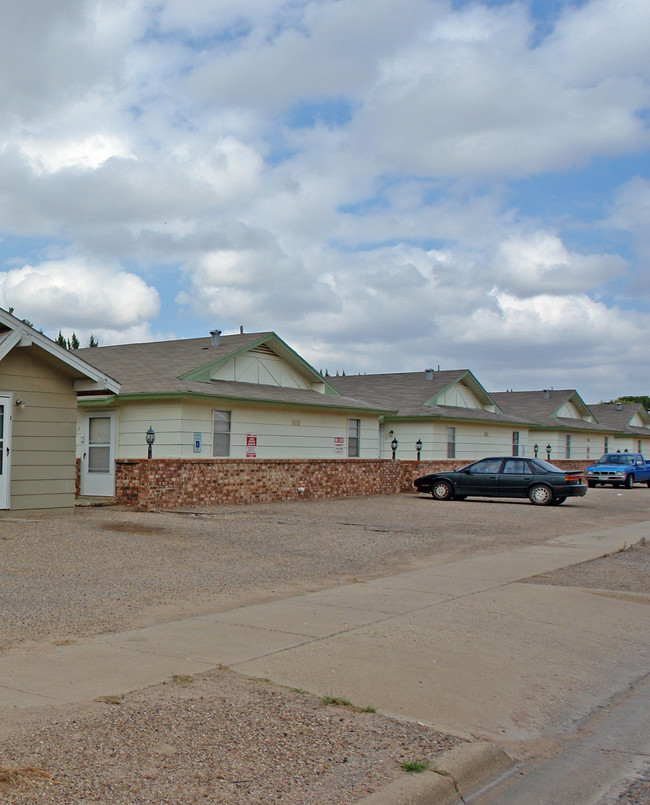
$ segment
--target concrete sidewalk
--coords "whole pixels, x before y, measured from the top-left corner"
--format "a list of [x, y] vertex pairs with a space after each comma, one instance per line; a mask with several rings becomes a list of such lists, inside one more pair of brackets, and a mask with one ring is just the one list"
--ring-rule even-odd
[[366, 582], [349, 584], [324, 591], [130, 631], [81, 639], [69, 645], [11, 651], [0, 656], [0, 709], [76, 702], [121, 693], [168, 679], [173, 674], [195, 674], [223, 664], [237, 671], [317, 693], [344, 697], [361, 706], [371, 705], [384, 713], [427, 723], [457, 734], [488, 739], [510, 748], [541, 735], [562, 735], [597, 707], [647, 673], [650, 638], [646, 596], [627, 594], [605, 595], [601, 592], [518, 583], [523, 579], [618, 550], [650, 533], [650, 522], [614, 530], [556, 538], [540, 546], [478, 556]]

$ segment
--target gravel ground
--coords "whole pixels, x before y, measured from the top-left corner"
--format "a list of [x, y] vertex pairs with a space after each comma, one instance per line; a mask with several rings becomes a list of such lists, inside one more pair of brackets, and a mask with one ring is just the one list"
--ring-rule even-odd
[[430, 759], [461, 742], [429, 728], [339, 706], [327, 706], [313, 696], [246, 678], [221, 668], [190, 681], [149, 687], [120, 699], [118, 705], [101, 702], [51, 712], [51, 717], [23, 717], [21, 725], [0, 742], [0, 754], [5, 765], [30, 766], [46, 770], [55, 782], [20, 788], [0, 784], [0, 798], [5, 803], [71, 805], [75, 803], [97, 802], [115, 805], [181, 805], [198, 802], [233, 804], [294, 803], [340, 805], [357, 801], [401, 774], [400, 763]]
[[[360, 580], [474, 553], [542, 542], [556, 535], [650, 520], [650, 495], [639, 488], [622, 495], [612, 490], [591, 490], [586, 498], [548, 509], [517, 502], [470, 501], [442, 504], [417, 495], [220, 508], [198, 513], [138, 513], [122, 509], [84, 509], [68, 516], [0, 520], [0, 647], [36, 650], [55, 642], [97, 632], [134, 627], [329, 586], [355, 578]], [[401, 762], [432, 758], [459, 741], [423, 725], [402, 722], [351, 707], [329, 706], [309, 695], [219, 669], [182, 684], [177, 679], [108, 701], [4, 715], [0, 725], [0, 767], [43, 769], [54, 781], [20, 787], [0, 781], [0, 799], [8, 803], [71, 805], [93, 802], [114, 805], [213, 803], [352, 804], [402, 773]], [[647, 546], [530, 581], [619, 589], [640, 561], [647, 571]], [[635, 799], [620, 800], [620, 805], [640, 805], [644, 801], [630, 788]]]
[[140, 513], [118, 508], [80, 509], [72, 515], [0, 521], [0, 650], [31, 642], [51, 642], [99, 632], [139, 627], [205, 612], [212, 612], [331, 586], [353, 579], [367, 579], [478, 552], [499, 551], [505, 546], [536, 544], [563, 533], [585, 532], [591, 529], [650, 519], [650, 489], [637, 486], [623, 495], [611, 489], [592, 489], [584, 499], [568, 500], [562, 507], [535, 507], [526, 501], [471, 501], [440, 503], [427, 496], [408, 495], [326, 501], [218, 507], [202, 513]]

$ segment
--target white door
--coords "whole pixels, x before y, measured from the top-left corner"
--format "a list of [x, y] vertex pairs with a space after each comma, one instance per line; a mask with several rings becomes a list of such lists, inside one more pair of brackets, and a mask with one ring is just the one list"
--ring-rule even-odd
[[11, 457], [11, 424], [12, 398], [4, 395], [0, 397], [0, 509], [10, 509], [10, 479]]
[[115, 493], [115, 431], [116, 415], [114, 411], [98, 414], [85, 413], [84, 438], [81, 468], [81, 494], [87, 496], [112, 497]]

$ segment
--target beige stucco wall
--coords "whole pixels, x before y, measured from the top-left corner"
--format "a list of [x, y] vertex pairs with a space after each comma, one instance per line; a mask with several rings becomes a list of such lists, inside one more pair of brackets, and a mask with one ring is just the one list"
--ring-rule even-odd
[[[150, 425], [156, 434], [153, 450], [154, 458], [212, 458], [212, 413], [214, 409], [231, 411], [231, 423], [230, 458], [245, 458], [248, 434], [257, 436], [256, 458], [328, 458], [347, 457], [348, 418], [361, 419], [360, 458], [376, 458], [379, 453], [379, 428], [377, 415], [368, 415], [294, 407], [273, 407], [242, 403], [196, 400], [174, 400], [150, 402], [121, 401], [110, 409], [117, 411], [118, 429], [117, 458], [142, 458], [147, 456], [145, 433]], [[82, 456], [83, 408], [79, 412], [77, 424], [77, 455]], [[194, 452], [194, 433], [201, 433], [201, 453]]]
[[11, 482], [10, 491], [10, 511], [74, 507], [75, 469], [75, 431], [76, 397], [71, 379], [36, 358], [30, 348], [14, 348], [0, 363], [0, 391], [14, 393], [14, 402], [18, 399], [25, 401], [25, 408], [12, 406]]
[[467, 462], [483, 457], [493, 455], [512, 455], [512, 431], [519, 431], [520, 456], [524, 454], [528, 439], [528, 430], [521, 426], [506, 426], [494, 424], [470, 423], [460, 420], [434, 421], [424, 419], [417, 421], [387, 420], [383, 422], [381, 458], [390, 458], [392, 453], [390, 444], [394, 436], [399, 441], [396, 457], [402, 459], [415, 459], [417, 455], [415, 445], [419, 438], [423, 444], [421, 460], [437, 460], [447, 458], [447, 426], [456, 427], [456, 458]]
[[[527, 453], [533, 456], [533, 447], [536, 442], [539, 447], [539, 456], [546, 459], [546, 447], [549, 443], [551, 447], [551, 460], [566, 458], [566, 438], [567, 432], [571, 434], [571, 442], [570, 459], [581, 459], [597, 460], [605, 451], [605, 433], [589, 433], [582, 431], [530, 431]], [[608, 452], [625, 451], [638, 452], [639, 438], [629, 435], [617, 435], [611, 432], [608, 437]], [[650, 440], [641, 440], [642, 452], [648, 451], [650, 447]]]

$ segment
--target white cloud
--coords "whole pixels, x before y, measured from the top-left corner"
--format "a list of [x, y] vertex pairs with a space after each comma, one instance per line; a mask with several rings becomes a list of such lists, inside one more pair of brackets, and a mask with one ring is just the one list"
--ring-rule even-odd
[[502, 289], [523, 297], [536, 296], [541, 293], [563, 295], [574, 292], [587, 292], [625, 274], [625, 261], [618, 255], [607, 254], [585, 255], [569, 251], [558, 236], [544, 231], [538, 231], [528, 236], [512, 235], [499, 245], [494, 261], [494, 281]]
[[69, 328], [79, 331], [107, 332], [134, 329], [143, 332], [143, 325], [158, 314], [160, 306], [159, 294], [156, 289], [147, 285], [140, 276], [120, 270], [118, 266], [104, 263], [89, 264], [81, 258], [47, 261], [35, 266], [27, 265], [0, 274], [0, 304], [3, 308], [14, 307], [18, 316], [30, 319], [37, 327], [47, 331]]
[[[595, 222], [591, 195], [582, 196], [583, 210], [540, 203], [518, 210], [509, 196], [511, 180], [583, 166], [602, 157], [635, 154], [649, 144], [643, 110], [650, 104], [647, 0], [595, 0], [566, 6], [551, 34], [538, 43], [528, 3], [454, 5], [444, 0], [192, 0], [63, 0], [54, 7], [40, 0], [27, 0], [8, 9], [0, 35], [0, 248], [9, 268], [2, 276], [2, 302], [45, 327], [92, 328], [105, 342], [154, 337], [159, 287], [191, 321], [204, 317], [218, 326], [275, 329], [315, 363], [349, 369], [411, 369], [439, 363], [493, 372], [528, 372], [533, 360], [552, 370], [589, 364], [590, 382], [614, 362], [608, 327], [627, 337], [622, 301], [642, 298], [648, 263], [636, 262], [633, 248], [650, 260], [647, 230], [648, 179], [623, 176], [608, 219]], [[341, 119], [327, 118], [327, 102], [350, 103]], [[635, 352], [629, 363], [647, 367], [646, 357]], [[621, 239], [597, 242], [605, 228]], [[299, 116], [315, 103], [314, 120]], [[567, 188], [578, 175], [566, 173]]]

